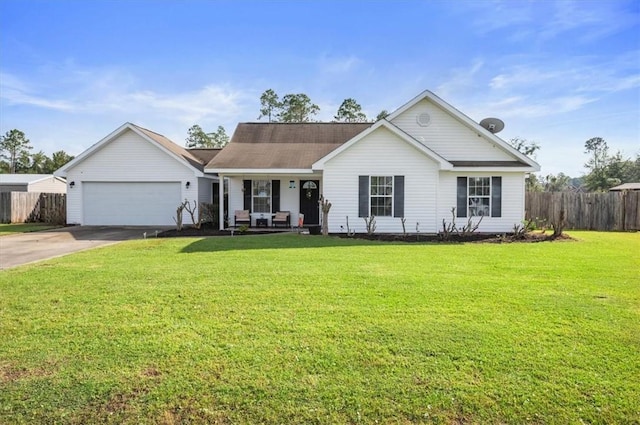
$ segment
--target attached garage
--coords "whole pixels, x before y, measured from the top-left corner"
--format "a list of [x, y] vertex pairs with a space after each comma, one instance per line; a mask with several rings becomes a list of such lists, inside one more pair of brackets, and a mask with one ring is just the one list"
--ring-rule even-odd
[[88, 225], [173, 225], [177, 207], [181, 202], [181, 182], [83, 182], [83, 209], [84, 215], [83, 224]]
[[[56, 174], [67, 178], [68, 185], [67, 198], [67, 223], [83, 225], [146, 226], [174, 226], [177, 207], [186, 200], [192, 205], [212, 202], [212, 183], [219, 179], [215, 176], [203, 174], [204, 164], [219, 151], [202, 149], [191, 151], [177, 145], [164, 136], [130, 123], [125, 124], [63, 166]], [[190, 216], [185, 211], [183, 218], [185, 224], [190, 224]]]

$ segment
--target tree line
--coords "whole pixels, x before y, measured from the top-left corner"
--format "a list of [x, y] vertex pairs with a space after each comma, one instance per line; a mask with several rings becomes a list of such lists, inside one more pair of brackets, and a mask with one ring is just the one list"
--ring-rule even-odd
[[[586, 141], [584, 145], [584, 153], [589, 154], [589, 159], [584, 165], [587, 172], [584, 176], [573, 178], [561, 172], [555, 175], [551, 174], [542, 177], [532, 173], [526, 179], [526, 191], [543, 192], [559, 192], [582, 189], [589, 192], [599, 192], [606, 191], [612, 187], [625, 183], [640, 182], [640, 153], [633, 159], [629, 157], [625, 158], [619, 150], [614, 154], [610, 154], [608, 143], [601, 137], [595, 137]], [[508, 141], [511, 145], [525, 155], [535, 157], [536, 152], [541, 148], [538, 143], [519, 138], [515, 138]]]
[[[636, 154], [635, 159], [625, 158], [620, 151], [612, 154], [606, 141], [600, 137], [595, 137], [585, 141], [584, 148], [590, 159], [584, 164], [587, 172], [584, 176], [573, 178], [563, 173], [541, 176], [531, 173], [526, 180], [526, 190], [531, 191], [558, 192], [583, 188], [587, 191], [605, 191], [614, 186], [630, 182], [640, 182], [640, 154]], [[50, 174], [74, 158], [62, 150], [54, 152], [50, 158], [42, 151], [31, 153], [33, 148], [23, 132], [14, 128], [0, 138], [0, 173], [27, 173]], [[273, 89], [267, 89], [260, 97], [260, 107], [258, 120], [265, 118], [270, 122], [295, 123], [311, 122], [320, 110], [319, 106], [311, 101], [308, 95], [301, 93], [285, 95], [281, 98]], [[215, 132], [206, 132], [197, 123], [188, 129], [184, 145], [188, 148], [223, 148], [230, 140], [223, 126], [218, 126]], [[370, 122], [359, 103], [354, 98], [345, 98], [334, 115], [334, 122]], [[538, 143], [517, 137], [508, 141], [512, 146], [525, 155], [534, 157], [540, 148]], [[385, 109], [376, 116], [375, 121], [385, 118], [390, 114]]]
[[[273, 89], [268, 89], [260, 96], [260, 113], [258, 120], [266, 117], [269, 122], [282, 122], [286, 123], [295, 122], [311, 122], [313, 118], [320, 110], [319, 106], [311, 101], [311, 100], [305, 93], [291, 94], [286, 94], [281, 99]], [[369, 120], [363, 111], [361, 106], [354, 98], [346, 98], [339, 107], [334, 117], [334, 122], [368, 122]], [[382, 119], [390, 114], [384, 109], [376, 116], [376, 120]]]
[[17, 129], [12, 129], [0, 137], [0, 173], [41, 174], [50, 174], [75, 158], [62, 150], [53, 153], [51, 157], [47, 156], [42, 150], [32, 153], [33, 148], [25, 133]]
[[[271, 123], [297, 123], [312, 122], [321, 109], [318, 105], [312, 102], [308, 95], [303, 93], [291, 94], [285, 94], [282, 98], [272, 89], [267, 89], [260, 97], [260, 115], [256, 118], [260, 120], [265, 118]], [[200, 125], [194, 124], [188, 131], [185, 146], [189, 148], [220, 148], [227, 144], [229, 139], [223, 126], [219, 126], [216, 132], [208, 133], [202, 129]], [[334, 117], [334, 122], [370, 122], [360, 105], [354, 98], [346, 98], [339, 107]], [[385, 118], [389, 115], [388, 111], [382, 110], [373, 121]]]

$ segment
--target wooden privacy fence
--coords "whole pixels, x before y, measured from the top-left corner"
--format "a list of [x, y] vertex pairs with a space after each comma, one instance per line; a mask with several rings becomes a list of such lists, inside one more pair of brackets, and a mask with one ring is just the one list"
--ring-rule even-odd
[[551, 193], [527, 192], [525, 206], [527, 219], [545, 220], [548, 225], [560, 217], [560, 211], [564, 209], [566, 221], [566, 229], [573, 229], [609, 231], [619, 231], [640, 230], [640, 191], [628, 191], [624, 192], [590, 193], [569, 193], [561, 192]]
[[2, 192], [0, 195], [0, 223], [7, 223], [38, 222], [43, 222], [55, 224], [66, 224], [66, 194], [52, 193], [28, 192]]

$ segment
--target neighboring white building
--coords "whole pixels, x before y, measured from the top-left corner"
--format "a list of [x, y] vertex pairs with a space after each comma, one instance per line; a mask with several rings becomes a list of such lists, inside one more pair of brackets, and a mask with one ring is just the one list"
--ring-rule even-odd
[[56, 193], [66, 193], [66, 183], [65, 179], [49, 174], [0, 174], [0, 192], [33, 192]]

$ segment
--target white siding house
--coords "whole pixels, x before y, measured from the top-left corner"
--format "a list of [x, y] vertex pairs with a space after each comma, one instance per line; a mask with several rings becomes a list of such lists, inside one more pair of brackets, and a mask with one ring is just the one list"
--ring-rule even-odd
[[217, 178], [205, 175], [202, 171], [203, 164], [186, 150], [174, 144], [162, 136], [127, 122], [108, 136], [97, 143], [56, 172], [67, 177], [68, 184], [67, 201], [67, 222], [71, 224], [92, 225], [173, 225], [178, 205], [185, 200], [192, 202], [212, 202], [212, 182]]
[[[330, 123], [313, 127], [309, 124], [240, 123], [227, 147], [205, 167], [205, 172], [217, 173], [229, 179], [229, 211], [245, 209], [254, 213], [255, 204], [249, 194], [257, 181], [273, 182], [271, 211], [260, 213], [270, 215], [277, 210], [291, 211], [295, 222], [295, 215], [305, 211], [305, 224], [318, 224], [307, 220], [309, 205], [303, 206], [306, 196], [315, 201], [321, 195], [332, 204], [328, 219], [329, 231], [333, 233], [345, 232], [348, 218], [350, 229], [360, 233], [366, 230], [364, 218], [375, 216], [377, 233], [401, 233], [404, 218], [406, 232], [436, 233], [442, 230], [442, 221], [452, 222], [452, 208], [457, 224], [464, 224], [469, 218], [476, 223], [482, 217], [479, 232], [509, 232], [524, 219], [525, 174], [539, 170], [539, 165], [429, 91], [425, 91], [390, 115], [374, 124], [358, 124]], [[291, 185], [299, 188], [308, 180], [318, 181], [318, 193], [283, 190]], [[320, 217], [315, 204], [313, 216]]]
[[[401, 217], [406, 218], [406, 222], [414, 225], [418, 222], [422, 223], [424, 231], [428, 229], [435, 233], [434, 225], [437, 218], [437, 194], [439, 174], [439, 164], [386, 128], [381, 126], [366, 137], [326, 162], [323, 170], [324, 196], [332, 202], [329, 223], [329, 231], [337, 233], [346, 228], [346, 221], [348, 216], [350, 229], [360, 232], [366, 232], [364, 220], [359, 215], [359, 176], [367, 176], [371, 185], [371, 177], [382, 176], [404, 176], [404, 195], [412, 194], [412, 202], [404, 202], [404, 211], [399, 217], [396, 210], [398, 205], [392, 202], [390, 216], [376, 216], [377, 233], [402, 233]], [[392, 181], [391, 195], [398, 190], [396, 181]]]
[[[442, 222], [452, 222], [452, 209], [458, 224], [482, 219], [479, 232], [509, 232], [524, 219], [525, 176], [540, 169], [538, 164], [431, 92], [425, 91], [384, 119], [371, 123], [239, 123], [229, 144], [219, 152], [208, 150], [185, 150], [161, 135], [129, 123], [125, 124], [63, 167], [57, 174], [68, 178], [68, 223], [106, 225], [173, 225], [176, 207], [184, 200], [212, 203], [214, 182], [227, 182], [227, 202], [219, 202], [219, 227], [234, 226], [236, 210], [249, 211], [251, 226], [272, 224], [276, 212], [289, 211], [292, 227], [303, 215], [305, 227], [319, 226], [322, 220], [318, 201], [322, 197], [332, 204], [328, 219], [329, 232], [346, 232], [348, 218], [350, 230], [365, 232], [365, 220], [375, 216], [377, 233], [395, 233], [406, 232], [436, 233], [442, 230]], [[225, 184], [216, 184], [216, 199], [225, 199]]]

